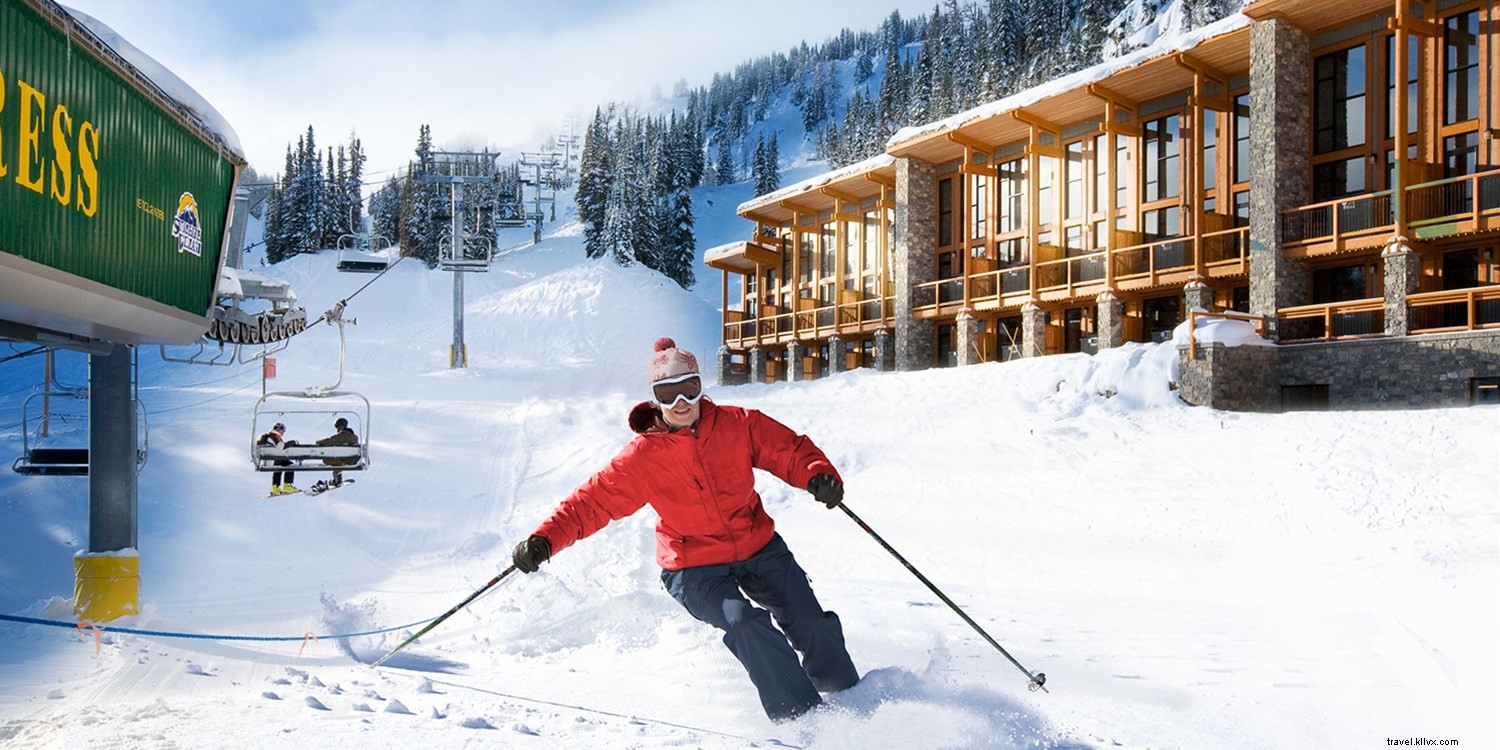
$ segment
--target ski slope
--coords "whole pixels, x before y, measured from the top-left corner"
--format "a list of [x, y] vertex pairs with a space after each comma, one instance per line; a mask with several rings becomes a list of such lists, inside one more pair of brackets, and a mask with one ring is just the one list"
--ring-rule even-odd
[[[262, 393], [258, 365], [217, 368], [165, 364], [155, 350], [141, 350], [141, 397], [150, 415], [150, 458], [139, 478], [142, 613], [93, 631], [0, 621], [0, 746], [21, 748], [194, 747], [821, 748], [1029, 748], [1382, 747], [1392, 738], [1460, 739], [1464, 747], [1496, 747], [1500, 672], [1500, 496], [1495, 479], [1500, 409], [1271, 414], [1231, 414], [1181, 405], [1166, 385], [1175, 351], [1157, 346], [898, 375], [858, 371], [810, 383], [711, 388], [711, 398], [761, 409], [816, 440], [844, 473], [851, 507], [1029, 669], [1047, 673], [1049, 693], [1028, 693], [1025, 678], [846, 517], [763, 475], [759, 484], [768, 508], [826, 606], [840, 613], [862, 683], [803, 720], [772, 726], [733, 656], [660, 589], [648, 509], [565, 551], [534, 575], [512, 577], [377, 670], [367, 665], [509, 565], [509, 548], [629, 439], [626, 411], [645, 396], [644, 369], [653, 339], [670, 335], [710, 367], [718, 341], [718, 275], [703, 267], [692, 293], [643, 270], [586, 260], [568, 211], [539, 246], [525, 228], [501, 239], [512, 248], [490, 273], [465, 277], [467, 369], [448, 370], [453, 278], [407, 260], [380, 278], [334, 272], [331, 252], [259, 270], [290, 279], [312, 316], [348, 298], [344, 386], [371, 399], [372, 466], [353, 485], [319, 497], [262, 498], [270, 481], [248, 459], [252, 407]], [[0, 614], [71, 623], [72, 555], [87, 547], [87, 480], [27, 477], [0, 472]], [[337, 332], [317, 325], [280, 353], [272, 391], [331, 384], [340, 376]], [[41, 380], [38, 357], [0, 365], [0, 456], [20, 455], [19, 402]], [[287, 420], [291, 439], [323, 437], [330, 425]], [[82, 356], [62, 354], [62, 379], [84, 381]], [[184, 634], [170, 637], [119, 633], [119, 627]]]

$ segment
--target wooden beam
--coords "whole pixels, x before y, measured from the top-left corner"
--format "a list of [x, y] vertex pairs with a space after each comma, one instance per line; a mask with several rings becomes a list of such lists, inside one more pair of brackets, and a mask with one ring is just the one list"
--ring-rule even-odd
[[850, 221], [855, 222], [863, 220], [863, 214], [853, 213], [845, 213], [841, 212], [832, 214], [831, 219], [835, 221]]
[[771, 227], [780, 227], [782, 222], [758, 211], [759, 210], [752, 209], [739, 214], [744, 218], [751, 220], [763, 225]]
[[1026, 155], [1034, 155], [1061, 159], [1065, 158], [1064, 150], [1059, 147], [1042, 145], [1029, 143], [1023, 148]]
[[1091, 83], [1086, 85], [1087, 94], [1129, 110], [1133, 113], [1137, 111], [1137, 106], [1136, 102], [1098, 83]]
[[1101, 125], [1101, 132], [1112, 135], [1121, 135], [1129, 137], [1139, 138], [1143, 136], [1143, 131], [1141, 127], [1137, 125], [1128, 123], [1106, 123]]
[[1442, 29], [1432, 22], [1416, 17], [1402, 14], [1398, 16], [1387, 19], [1387, 29], [1393, 31], [1404, 30], [1411, 33], [1436, 39], [1442, 35]]
[[872, 172], [863, 175], [865, 179], [893, 189], [896, 185], [896, 181], [894, 177]]
[[782, 200], [778, 201], [778, 205], [796, 214], [803, 215], [808, 215], [816, 218], [820, 212], [818, 210], [802, 205], [790, 200]]
[[1196, 107], [1228, 113], [1233, 113], [1235, 110], [1233, 100], [1226, 96], [1208, 96], [1190, 96], [1188, 100], [1189, 106]]
[[1022, 123], [1048, 132], [1060, 134], [1062, 129], [1059, 125], [1031, 113], [1023, 109], [1018, 109], [1009, 111], [1009, 115], [1015, 120]]
[[1195, 58], [1184, 50], [1173, 55], [1172, 60], [1180, 66], [1190, 71], [1201, 74], [1224, 87], [1228, 87], [1230, 79], [1229, 75]]
[[980, 165], [964, 163], [959, 166], [959, 171], [965, 174], [976, 175], [990, 177], [996, 177], [998, 172], [997, 168], [991, 164]]
[[862, 199], [851, 194], [828, 187], [821, 187], [820, 193], [842, 202], [858, 204]]
[[971, 149], [977, 150], [987, 155], [993, 152], [995, 147], [958, 131], [947, 132], [947, 138], [953, 142]]

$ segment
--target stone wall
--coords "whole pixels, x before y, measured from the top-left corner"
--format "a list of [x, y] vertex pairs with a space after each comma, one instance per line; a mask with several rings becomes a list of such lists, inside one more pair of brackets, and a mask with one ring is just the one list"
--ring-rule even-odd
[[1250, 262], [1250, 312], [1268, 318], [1270, 338], [1276, 338], [1276, 309], [1309, 303], [1310, 277], [1305, 261], [1286, 258], [1282, 246], [1283, 211], [1307, 204], [1310, 194], [1308, 134], [1310, 130], [1310, 43], [1307, 33], [1281, 18], [1272, 18], [1251, 24], [1251, 104], [1250, 108], [1251, 182], [1249, 214]]
[[1280, 411], [1282, 388], [1292, 386], [1326, 385], [1329, 409], [1416, 408], [1463, 406], [1469, 403], [1471, 378], [1500, 376], [1500, 331], [1471, 332], [1266, 347], [1226, 347], [1221, 344], [1199, 345], [1197, 360], [1189, 360], [1187, 347], [1179, 348], [1179, 393], [1187, 403], [1221, 409], [1245, 411]]

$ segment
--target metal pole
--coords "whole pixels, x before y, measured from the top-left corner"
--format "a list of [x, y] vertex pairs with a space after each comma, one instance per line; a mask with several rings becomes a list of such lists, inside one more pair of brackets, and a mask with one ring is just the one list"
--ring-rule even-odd
[[90, 355], [89, 379], [89, 552], [108, 552], [137, 547], [137, 415], [131, 387], [131, 347], [116, 343], [107, 355]]
[[499, 574], [459, 603], [435, 619], [416, 633], [406, 639], [389, 652], [376, 661], [372, 663], [371, 667], [379, 667], [392, 656], [433, 629], [476, 599], [486, 591], [498, 584], [511, 574], [516, 571], [516, 567], [512, 565]]
[[1033, 691], [1040, 689], [1044, 692], [1049, 692], [1045, 686], [1046, 674], [1039, 672], [1033, 673], [1021, 664], [993, 638], [985, 631], [938, 588], [846, 506], [841, 503], [838, 507], [842, 510], [863, 530], [874, 539], [890, 554], [894, 557], [942, 601], [956, 613], [986, 641], [1029, 678], [1028, 688]]
[[460, 268], [460, 262], [465, 259], [465, 246], [461, 228], [462, 183], [451, 183], [452, 211], [452, 229], [451, 250], [455, 262], [452, 270], [454, 283], [453, 340], [450, 356], [450, 369], [466, 368], [466, 350], [464, 341], [463, 318], [464, 285], [463, 280], [464, 273]]

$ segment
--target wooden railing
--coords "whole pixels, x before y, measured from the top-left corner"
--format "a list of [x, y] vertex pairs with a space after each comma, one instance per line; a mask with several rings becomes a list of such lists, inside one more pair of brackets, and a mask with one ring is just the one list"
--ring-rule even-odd
[[1341, 340], [1385, 335], [1384, 324], [1384, 301], [1381, 297], [1361, 300], [1282, 308], [1277, 311], [1278, 327], [1278, 339], [1282, 343]]
[[820, 338], [844, 333], [859, 332], [871, 325], [890, 325], [893, 319], [894, 303], [891, 297], [867, 299], [819, 306], [750, 318], [743, 310], [724, 310], [723, 339], [726, 343], [742, 346], [785, 342], [799, 337]]
[[1155, 284], [1160, 274], [1170, 270], [1179, 270], [1193, 267], [1195, 263], [1194, 237], [1188, 236], [1172, 238], [1111, 250], [1110, 254], [1116, 281], [1128, 281], [1145, 278], [1149, 283]]
[[1068, 296], [1074, 296], [1080, 286], [1097, 285], [1105, 280], [1108, 251], [1102, 251], [1038, 262], [1034, 265], [1037, 276], [1038, 291], [1042, 293], [1063, 291]]
[[1410, 295], [1407, 299], [1411, 312], [1410, 333], [1430, 333], [1471, 330], [1500, 327], [1500, 285], [1424, 293]]
[[1190, 311], [1188, 322], [1189, 344], [1189, 359], [1197, 360], [1196, 334], [1197, 322], [1200, 318], [1216, 318], [1230, 320], [1239, 320], [1254, 323], [1257, 335], [1264, 337], [1265, 321], [1263, 317], [1231, 310], [1208, 311], [1197, 309]]
[[[1469, 231], [1485, 228], [1500, 228], [1500, 170], [1484, 173], [1457, 177], [1412, 186], [1407, 192], [1408, 221], [1417, 230], [1433, 225], [1472, 223]], [[1486, 218], [1495, 219], [1492, 226], [1487, 227]]]
[[1294, 245], [1332, 239], [1340, 247], [1347, 240], [1386, 233], [1395, 223], [1392, 199], [1393, 193], [1389, 190], [1376, 193], [1304, 206], [1284, 211], [1281, 238], [1283, 244]]

